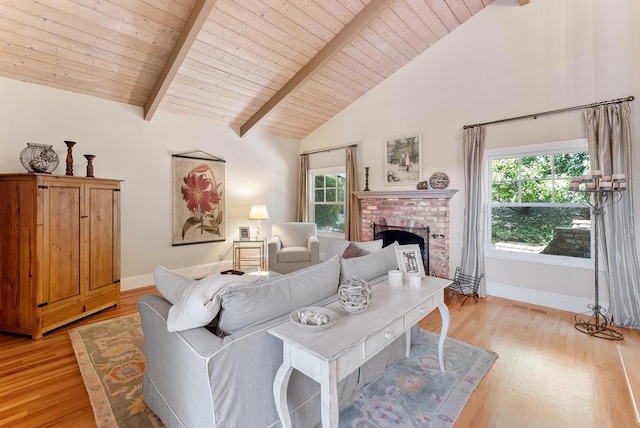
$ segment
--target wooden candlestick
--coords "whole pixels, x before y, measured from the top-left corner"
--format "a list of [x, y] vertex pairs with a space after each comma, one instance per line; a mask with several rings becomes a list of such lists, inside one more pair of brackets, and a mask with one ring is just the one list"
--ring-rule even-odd
[[92, 162], [96, 155], [86, 154], [84, 156], [87, 160], [87, 169], [86, 167], [87, 172], [86, 177], [94, 177], [93, 164]]
[[72, 149], [76, 142], [72, 141], [68, 141], [66, 140], [64, 141], [67, 147], [66, 166], [66, 175], [71, 176], [73, 176], [73, 164]]

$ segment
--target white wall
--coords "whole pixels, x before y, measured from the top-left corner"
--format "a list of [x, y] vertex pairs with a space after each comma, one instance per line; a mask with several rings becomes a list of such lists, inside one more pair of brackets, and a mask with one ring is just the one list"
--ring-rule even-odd
[[[96, 177], [122, 179], [122, 289], [153, 284], [151, 273], [157, 263], [193, 275], [205, 274], [214, 269], [222, 270], [230, 267], [232, 239], [238, 239], [238, 226], [250, 226], [254, 234], [256, 223], [247, 219], [251, 204], [266, 204], [271, 219], [263, 222], [263, 230], [269, 231], [272, 222], [293, 220], [297, 179], [297, 160], [299, 149], [296, 141], [253, 132], [241, 139], [231, 130], [214, 122], [158, 112], [151, 121], [143, 121], [141, 108], [13, 80], [0, 78], [0, 173], [26, 172], [19, 161], [19, 154], [28, 142], [51, 144], [61, 160], [54, 174], [65, 175], [66, 140], [77, 141], [74, 151], [74, 174], [83, 177], [86, 173], [86, 162], [82, 154], [95, 154], [94, 167]], [[225, 159], [226, 242], [171, 247], [171, 153], [196, 149], [202, 150]], [[221, 253], [227, 262], [218, 264]]]
[[[364, 179], [364, 166], [370, 166], [370, 190], [383, 190], [383, 142], [386, 137], [419, 131], [423, 133], [423, 180], [436, 171], [445, 171], [450, 177], [450, 187], [461, 190], [451, 201], [451, 270], [459, 264], [461, 251], [464, 207], [462, 136], [463, 125], [489, 121], [640, 94], [640, 1], [633, 0], [535, 0], [522, 8], [516, 0], [497, 0], [306, 138], [301, 143], [301, 150], [310, 150], [360, 140], [358, 150], [361, 186]], [[489, 293], [573, 311], [586, 311], [585, 305], [593, 300], [593, 270], [576, 269], [488, 259], [486, 273]], [[585, 137], [582, 111], [566, 113], [486, 127], [486, 148], [533, 144]], [[637, 143], [640, 139], [640, 104], [632, 102], [632, 135]], [[634, 152], [635, 174], [632, 187], [640, 190], [640, 150]], [[636, 190], [636, 216], [640, 211], [640, 191]]]

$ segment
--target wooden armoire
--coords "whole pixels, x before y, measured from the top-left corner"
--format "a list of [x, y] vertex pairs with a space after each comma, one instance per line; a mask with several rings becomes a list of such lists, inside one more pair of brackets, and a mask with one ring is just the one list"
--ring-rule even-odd
[[0, 174], [0, 331], [29, 335], [35, 339], [41, 338], [44, 333], [75, 320], [109, 307], [118, 305], [120, 297], [120, 180], [26, 173], [22, 174]]

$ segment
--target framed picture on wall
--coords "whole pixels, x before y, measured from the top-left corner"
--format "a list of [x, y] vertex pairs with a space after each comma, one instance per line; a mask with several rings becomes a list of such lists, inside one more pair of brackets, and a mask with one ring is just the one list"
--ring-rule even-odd
[[239, 234], [240, 240], [249, 240], [250, 238], [250, 227], [246, 226], [243, 226], [239, 227]]
[[421, 180], [421, 147], [422, 133], [415, 133], [407, 135], [389, 138], [385, 142], [384, 152], [385, 156], [384, 161], [385, 183], [391, 185], [415, 184]]
[[172, 226], [172, 246], [221, 241], [225, 241], [224, 204], [225, 160], [201, 151], [195, 151], [172, 155], [172, 209], [173, 213]]

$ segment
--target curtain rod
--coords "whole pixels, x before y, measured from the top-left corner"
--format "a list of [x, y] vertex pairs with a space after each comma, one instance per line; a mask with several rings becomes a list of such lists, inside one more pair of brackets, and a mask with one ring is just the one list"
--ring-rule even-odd
[[350, 147], [356, 147], [359, 145], [357, 144], [348, 144], [350, 145], [336, 146], [324, 149], [320, 149], [313, 151], [307, 152], [303, 152], [299, 155], [301, 156], [320, 153], [333, 151]]
[[463, 129], [479, 126], [494, 124], [510, 121], [518, 120], [522, 119], [531, 118], [537, 119], [538, 116], [542, 116], [546, 115], [559, 113], [588, 108], [611, 104], [620, 103], [626, 101], [633, 101], [635, 96], [630, 96], [626, 98], [621, 98], [613, 100], [600, 102], [578, 106], [561, 109], [526, 115], [504, 119], [489, 122], [481, 123], [470, 125], [464, 125]]

